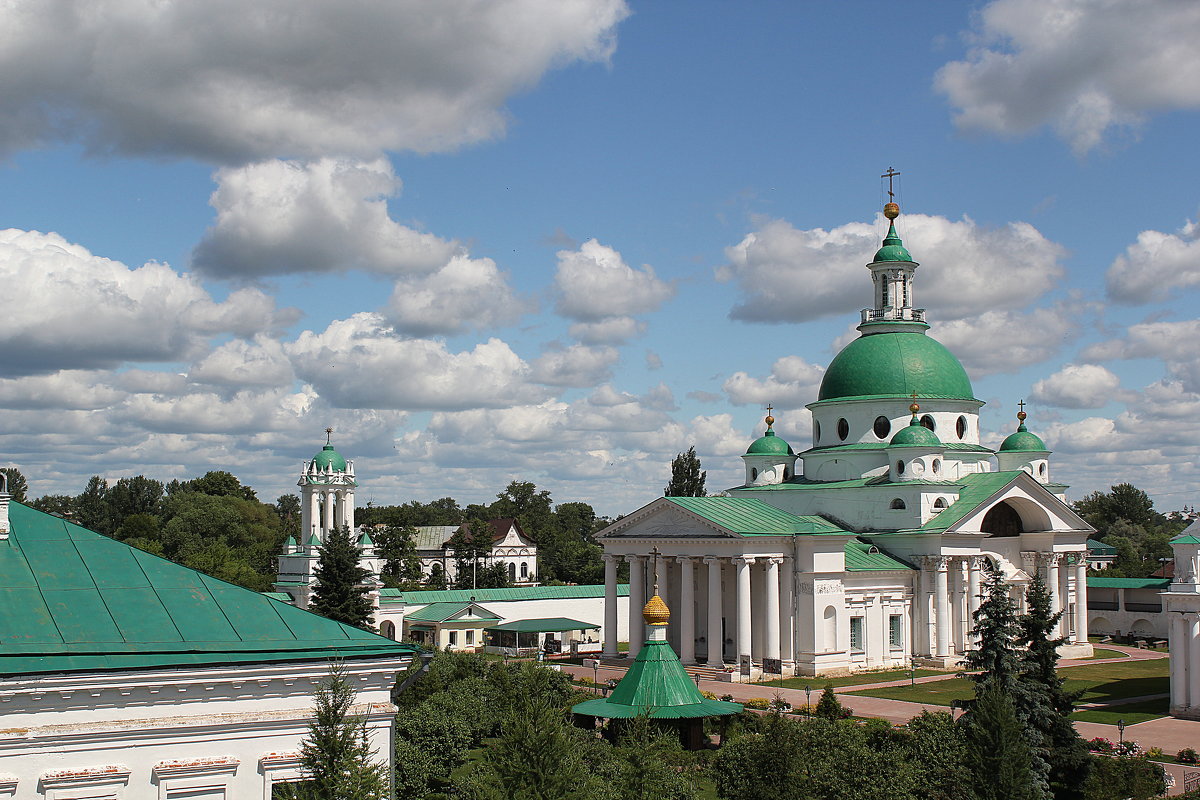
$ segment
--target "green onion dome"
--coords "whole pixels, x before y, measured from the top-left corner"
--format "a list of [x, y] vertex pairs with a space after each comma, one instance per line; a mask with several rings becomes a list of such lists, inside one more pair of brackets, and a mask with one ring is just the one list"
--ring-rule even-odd
[[893, 220], [889, 226], [888, 234], [883, 241], [883, 246], [876, 252], [873, 262], [879, 262], [912, 261], [911, 255], [904, 246], [896, 231]]
[[319, 453], [314, 456], [313, 461], [316, 466], [319, 470], [323, 471], [330, 467], [337, 472], [345, 472], [347, 469], [347, 462], [334, 448], [331, 444], [326, 444]]
[[890, 446], [897, 447], [942, 447], [942, 443], [935, 433], [922, 425], [917, 416], [920, 407], [914, 403], [910, 408], [913, 413], [910, 423], [895, 434], [890, 441]]
[[925, 335], [923, 323], [908, 328], [861, 336], [845, 347], [831, 362], [822, 380], [818, 401], [869, 396], [905, 398], [915, 395], [932, 398], [973, 400], [974, 396], [969, 377], [959, 361], [943, 344]]
[[775, 434], [772, 428], [774, 420], [773, 416], [766, 416], [766, 422], [768, 427], [764, 435], [752, 443], [747, 450], [746, 455], [782, 455], [793, 456], [794, 452], [788, 442]]
[[1005, 438], [999, 449], [1000, 452], [1049, 452], [1044, 443], [1036, 434], [1028, 431], [1024, 421], [1026, 417], [1025, 411], [1018, 412], [1019, 425], [1016, 431]]

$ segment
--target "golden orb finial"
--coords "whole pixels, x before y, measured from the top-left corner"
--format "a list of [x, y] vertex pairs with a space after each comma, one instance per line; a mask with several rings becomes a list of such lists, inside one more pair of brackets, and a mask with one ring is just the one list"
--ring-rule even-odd
[[775, 419], [774, 417], [768, 414], [765, 418], [766, 425], [769, 427], [773, 426]]
[[893, 220], [899, 216], [900, 210], [899, 205], [893, 202], [889, 202], [884, 206], [883, 213], [888, 220]]
[[1020, 411], [1017, 415], [1018, 420], [1024, 422], [1027, 417], [1026, 412]]
[[670, 611], [667, 605], [657, 593], [646, 603], [643, 609], [643, 616], [644, 620], [647, 625], [653, 625], [664, 626], [668, 624], [670, 617]]
[[919, 412], [920, 408], [919, 403], [913, 402], [909, 407], [910, 412], [914, 415]]

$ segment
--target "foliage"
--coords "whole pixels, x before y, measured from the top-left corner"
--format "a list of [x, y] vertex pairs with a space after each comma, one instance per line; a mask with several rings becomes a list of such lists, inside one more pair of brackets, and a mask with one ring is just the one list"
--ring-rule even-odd
[[1147, 577], [1161, 566], [1159, 559], [1168, 558], [1172, 555], [1169, 540], [1186, 526], [1188, 520], [1180, 516], [1165, 516], [1156, 511], [1148, 494], [1128, 483], [1122, 483], [1111, 487], [1110, 492], [1093, 492], [1075, 503], [1073, 507], [1087, 522], [1097, 529], [1097, 538], [1117, 548], [1117, 559], [1105, 571], [1106, 575], [1114, 577]]
[[299, 541], [303, 533], [300, 529], [302, 511], [300, 498], [294, 494], [286, 494], [280, 496], [274, 505], [274, 509], [280, 520], [283, 532], [287, 535], [295, 537]]
[[1176, 756], [1176, 760], [1181, 764], [1196, 764], [1200, 759], [1195, 749], [1191, 748], [1184, 748], [1179, 751]]
[[974, 773], [973, 787], [980, 800], [1033, 800], [1044, 795], [1033, 769], [1033, 755], [1023, 726], [1017, 715], [1013, 702], [996, 681], [983, 686], [970, 710], [962, 720], [967, 743], [968, 762], [972, 765]]
[[380, 800], [388, 796], [388, 778], [385, 765], [378, 762], [368, 740], [365, 720], [349, 715], [356, 694], [340, 668], [335, 666], [316, 691], [314, 719], [310, 722], [307, 736], [301, 743], [301, 766], [310, 776], [309, 780], [294, 785], [294, 795], [302, 800]]
[[23, 503], [27, 501], [28, 481], [18, 468], [14, 467], [5, 467], [0, 469], [5, 476], [7, 481], [7, 491], [13, 501]]
[[359, 566], [360, 552], [348, 527], [342, 526], [329, 532], [326, 540], [318, 550], [318, 562], [315, 572], [317, 584], [313, 592], [311, 611], [336, 621], [370, 630], [369, 621], [373, 610], [371, 601], [367, 596], [369, 588], [363, 581], [370, 575], [369, 571]]
[[686, 453], [679, 453], [671, 463], [671, 479], [664, 491], [664, 496], [673, 497], [702, 497], [706, 495], [705, 488], [706, 472], [701, 470], [700, 460], [693, 445]]
[[615, 783], [622, 800], [690, 800], [695, 797], [695, 789], [676, 767], [683, 759], [678, 736], [672, 729], [660, 729], [644, 715], [628, 721], [616, 753], [623, 763]]
[[1091, 775], [1083, 786], [1082, 797], [1086, 800], [1147, 800], [1166, 793], [1165, 769], [1142, 754], [1097, 758]]
[[373, 535], [376, 553], [383, 561], [380, 577], [386, 588], [408, 588], [419, 581], [421, 576], [421, 563], [415, 543], [416, 530], [411, 526], [387, 525], [381, 530], [377, 530]]
[[835, 720], [847, 718], [851, 715], [850, 711], [844, 708], [838, 699], [831, 684], [826, 685], [816, 706], [814, 713], [817, 717], [829, 720]]

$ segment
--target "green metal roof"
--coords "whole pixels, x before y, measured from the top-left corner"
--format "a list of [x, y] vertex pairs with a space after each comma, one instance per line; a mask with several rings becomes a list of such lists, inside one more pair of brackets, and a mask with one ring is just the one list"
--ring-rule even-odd
[[585, 701], [574, 706], [573, 713], [605, 718], [634, 718], [644, 713], [654, 719], [676, 719], [731, 715], [743, 711], [743, 705], [736, 703], [705, 699], [684, 669], [677, 656], [666, 641], [646, 641], [627, 672], [608, 697]]
[[494, 626], [489, 626], [485, 630], [498, 632], [509, 631], [523, 633], [562, 632], [600, 628], [600, 625], [567, 618], [557, 617], [549, 618], [519, 620]]
[[1186, 531], [1170, 540], [1170, 544], [1183, 544], [1187, 543], [1192, 544], [1200, 544], [1200, 538], [1193, 534], [1190, 534]]
[[331, 444], [326, 444], [319, 453], [317, 453], [313, 460], [318, 468], [323, 470], [331, 466], [335, 472], [345, 472], [347, 468], [347, 462], [334, 448]]
[[746, 455], [795, 455], [789, 443], [776, 435], [772, 429], [768, 428], [764, 435], [752, 443], [747, 450]]
[[467, 615], [474, 619], [489, 620], [498, 620], [502, 618], [473, 602], [442, 602], [432, 603], [418, 610], [405, 614], [405, 621], [436, 622], [444, 622], [469, 609], [474, 608], [473, 612]]
[[[414, 605], [443, 602], [465, 602], [474, 599], [481, 603], [508, 601], [564, 599], [604, 597], [604, 584], [594, 585], [541, 586], [488, 589], [467, 589], [404, 591], [397, 589], [382, 589], [380, 593], [382, 603], [402, 603]], [[617, 589], [618, 596], [629, 596], [629, 584], [618, 584]]]
[[961, 477], [957, 482], [960, 487], [958, 499], [948, 507], [937, 514], [919, 529], [921, 533], [943, 533], [1016, 480], [1024, 473], [1020, 471], [998, 471], [1000, 472], [972, 473]]
[[1136, 589], [1157, 588], [1164, 589], [1168, 587], [1171, 581], [1169, 578], [1129, 578], [1099, 577], [1087, 576], [1087, 588], [1107, 588]]
[[818, 397], [818, 401], [876, 396], [911, 399], [915, 391], [919, 398], [936, 397], [970, 400], [975, 399], [969, 378], [959, 361], [940, 343], [926, 335], [923, 329], [915, 327], [910, 330], [895, 330], [860, 336], [841, 351], [830, 364], [823, 378]]
[[1115, 555], [1117, 551], [1115, 547], [1101, 541], [1089, 538], [1086, 542], [1087, 549], [1090, 554], [1103, 555]]
[[0, 542], [0, 674], [22, 674], [79, 670], [143, 669], [179, 665], [200, 665], [412, 655], [412, 648], [360, 629], [338, 623], [254, 592], [210, 577], [18, 503], [9, 502], [10, 538]]
[[459, 526], [450, 525], [446, 526], [419, 526], [415, 527], [416, 534], [414, 538], [415, 547], [419, 550], [440, 550], [453, 535]]
[[292, 601], [291, 595], [285, 592], [261, 592], [262, 595], [271, 598], [271, 599], [287, 603], [291, 603]]
[[895, 228], [894, 219], [890, 224], [888, 233], [883, 242], [883, 246], [878, 250], [873, 259], [873, 263], [903, 261], [912, 262], [911, 256], [905, 247]]
[[844, 550], [846, 570], [851, 572], [862, 571], [877, 571], [898, 570], [913, 571], [914, 567], [894, 557], [868, 542], [859, 539], [855, 539], [846, 543]]
[[800, 516], [789, 514], [755, 498], [725, 497], [667, 497], [666, 500], [739, 535], [771, 535], [775, 536], [801, 534], [847, 534], [845, 530], [818, 516]]
[[1025, 423], [1021, 422], [1016, 432], [1008, 435], [1003, 441], [998, 452], [1048, 452], [1044, 442], [1036, 435], [1028, 431]]
[[934, 432], [922, 425], [914, 413], [911, 422], [895, 434], [890, 442], [890, 447], [941, 447], [942, 443]]
[[888, 475], [849, 479], [837, 481], [814, 481], [800, 476], [778, 484], [736, 487], [728, 490], [739, 495], [749, 492], [770, 491], [794, 491], [844, 489], [860, 489], [866, 487], [906, 486], [923, 485], [956, 486], [957, 482], [922, 479], [899, 482], [892, 482]]

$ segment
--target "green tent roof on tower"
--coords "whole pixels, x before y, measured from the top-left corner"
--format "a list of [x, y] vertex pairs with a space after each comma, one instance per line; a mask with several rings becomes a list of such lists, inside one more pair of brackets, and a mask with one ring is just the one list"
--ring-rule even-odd
[[875, 262], [913, 261], [911, 256], [905, 247], [895, 228], [894, 219], [890, 224], [888, 233], [883, 242], [883, 246], [877, 251], [873, 260]]
[[704, 698], [685, 670], [677, 655], [665, 639], [665, 626], [670, 613], [657, 593], [646, 605], [643, 613], [649, 629], [648, 637], [626, 674], [608, 697], [585, 701], [574, 706], [573, 713], [611, 719], [630, 719], [644, 714], [653, 719], [690, 719], [737, 714], [744, 709], [741, 704]]

